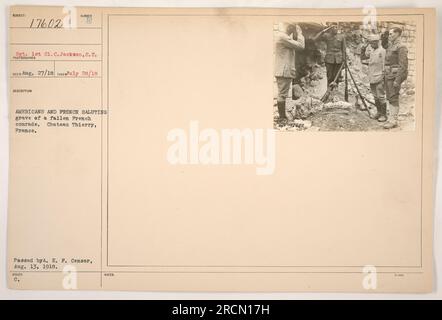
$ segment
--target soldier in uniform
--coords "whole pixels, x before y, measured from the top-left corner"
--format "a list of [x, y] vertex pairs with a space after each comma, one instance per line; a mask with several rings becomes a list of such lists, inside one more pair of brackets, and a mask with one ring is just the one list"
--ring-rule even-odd
[[287, 98], [291, 83], [296, 76], [295, 59], [295, 50], [304, 49], [305, 43], [301, 28], [297, 25], [284, 23], [282, 27], [283, 31], [277, 31], [275, 37], [275, 76], [278, 88], [278, 93], [277, 102], [279, 117], [279, 121], [283, 122], [287, 120], [286, 113], [286, 98]]
[[[338, 33], [338, 28], [337, 24], [332, 24], [331, 26], [323, 30], [316, 35], [313, 39], [314, 41], [319, 40], [324, 40], [326, 43], [326, 51], [325, 60], [327, 75], [327, 85], [330, 86], [330, 84], [337, 85], [339, 81], [339, 76], [336, 75], [339, 71], [344, 60], [345, 45], [344, 36]], [[336, 82], [334, 84], [334, 80], [337, 76]]]
[[373, 117], [380, 122], [384, 122], [387, 120], [386, 113], [387, 106], [386, 103], [385, 88], [384, 69], [386, 50], [379, 44], [380, 40], [380, 36], [377, 34], [373, 34], [369, 36], [368, 43], [362, 47], [361, 54], [361, 61], [368, 64], [368, 76], [370, 84], [370, 88], [374, 98], [377, 110], [377, 114]]
[[402, 29], [398, 28], [393, 28], [389, 31], [388, 44], [386, 51], [385, 64], [385, 74], [386, 92], [389, 103], [389, 112], [388, 121], [384, 126], [384, 128], [389, 129], [397, 127], [398, 123], [399, 103], [399, 94], [402, 82], [408, 77], [408, 51], [406, 46], [401, 41]]

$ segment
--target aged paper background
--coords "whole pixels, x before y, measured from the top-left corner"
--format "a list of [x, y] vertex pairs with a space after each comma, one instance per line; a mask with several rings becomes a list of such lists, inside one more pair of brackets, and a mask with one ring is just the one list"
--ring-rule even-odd
[[[164, 160], [168, 148], [167, 133], [171, 128], [187, 128], [190, 120], [198, 120], [201, 126], [213, 128], [271, 128], [273, 89], [273, 23], [287, 19], [305, 21], [324, 21], [325, 14], [344, 21], [357, 18], [361, 10], [321, 10], [181, 9], [82, 9], [81, 13], [92, 14], [99, 32], [86, 37], [87, 45], [100, 44], [101, 77], [97, 82], [47, 79], [11, 79], [10, 87], [33, 87], [32, 95], [11, 95], [11, 117], [15, 108], [24, 107], [52, 108], [82, 106], [108, 110], [108, 116], [101, 117], [95, 130], [74, 130], [63, 128], [43, 128], [35, 135], [16, 135], [11, 127], [9, 227], [9, 284], [11, 288], [62, 289], [62, 265], [46, 272], [14, 269], [14, 258], [38, 257], [45, 258], [90, 259], [92, 263], [79, 265], [78, 286], [82, 289], [245, 291], [362, 291], [363, 267], [372, 264], [378, 268], [378, 292], [419, 292], [431, 290], [432, 250], [432, 143], [434, 116], [434, 41], [427, 39], [433, 34], [435, 19], [432, 10], [378, 10], [380, 20], [414, 19], [417, 25], [417, 63], [416, 130], [412, 132], [277, 133], [276, 170], [272, 176], [257, 176], [251, 166], [172, 166]], [[18, 11], [41, 17], [60, 14], [60, 8], [14, 8], [10, 12]], [[31, 41], [26, 33], [11, 28], [10, 38], [13, 43]], [[36, 40], [53, 41], [53, 34], [41, 33]]]

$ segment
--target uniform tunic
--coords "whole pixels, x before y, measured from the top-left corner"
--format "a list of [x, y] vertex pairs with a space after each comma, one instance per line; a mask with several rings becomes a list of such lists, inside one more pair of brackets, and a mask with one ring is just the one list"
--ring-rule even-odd
[[[326, 65], [327, 77], [327, 83], [328, 85], [334, 81], [340, 69], [341, 65], [344, 61], [344, 36], [341, 34], [337, 34], [333, 35], [333, 34], [326, 33], [322, 35], [321, 34], [320, 39], [325, 41], [327, 49], [326, 50], [325, 61]], [[339, 82], [339, 75], [336, 81]]]
[[326, 63], [335, 64], [341, 64], [343, 61], [343, 56], [344, 36], [341, 34], [331, 35], [333, 34], [325, 34], [321, 37], [326, 43], [327, 47], [326, 51], [325, 60]]
[[386, 52], [384, 48], [380, 46], [374, 50], [371, 46], [368, 47], [362, 52], [361, 57], [362, 60], [366, 60], [368, 63], [368, 74], [370, 85], [371, 91], [375, 99], [375, 102], [385, 103], [385, 90], [384, 69]]
[[305, 46], [305, 41], [302, 34], [298, 35], [298, 39], [295, 40], [284, 32], [280, 32], [278, 31], [275, 37], [275, 73], [278, 89], [278, 94], [277, 101], [284, 101], [287, 97], [291, 82], [296, 77], [295, 56], [296, 56], [295, 49], [302, 50]]
[[406, 46], [399, 39], [389, 44], [386, 50], [385, 65], [385, 76], [386, 82], [387, 98], [391, 104], [398, 106], [399, 104], [399, 94], [401, 83], [407, 78], [408, 74], [408, 50]]
[[295, 49], [304, 49], [305, 45], [305, 41], [303, 36], [299, 34], [297, 40], [292, 39], [291, 37], [284, 32], [280, 32], [278, 31], [275, 37], [275, 77], [295, 78], [296, 74], [295, 61]]

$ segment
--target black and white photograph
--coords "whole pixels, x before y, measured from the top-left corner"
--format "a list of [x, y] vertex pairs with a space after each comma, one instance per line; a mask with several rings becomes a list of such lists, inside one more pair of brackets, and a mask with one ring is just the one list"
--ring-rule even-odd
[[394, 21], [379, 21], [367, 24], [362, 21], [338, 22], [331, 21], [322, 23], [310, 22], [285, 21], [274, 24], [274, 129], [283, 131], [413, 131], [415, 123], [416, 26], [414, 22]]
[[[442, 300], [442, 215], [441, 168], [442, 63], [441, 58], [442, 2], [385, 0], [372, 2], [306, 1], [189, 1], [161, 3], [150, 0], [135, 1], [35, 0], [3, 0], [2, 7], [3, 82], [0, 129], [0, 300], [10, 300], [14, 313], [30, 310], [35, 316], [35, 306], [18, 309], [17, 300], [154, 300], [142, 309], [149, 319], [285, 319], [300, 312], [285, 300]], [[63, 316], [70, 313], [63, 302]]]

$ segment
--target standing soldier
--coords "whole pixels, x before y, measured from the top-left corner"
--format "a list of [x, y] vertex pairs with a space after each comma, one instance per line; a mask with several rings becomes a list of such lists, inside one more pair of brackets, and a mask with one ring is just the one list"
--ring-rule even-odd
[[[345, 43], [343, 35], [338, 33], [338, 25], [335, 23], [329, 27], [319, 32], [313, 39], [314, 41], [318, 40], [324, 40], [326, 43], [326, 51], [325, 60], [327, 76], [327, 85], [330, 86], [330, 85], [335, 86], [339, 81], [339, 77], [338, 73], [341, 69], [341, 66], [344, 61]], [[336, 83], [334, 81], [336, 77]], [[331, 31], [327, 33], [327, 31]]]
[[[377, 113], [374, 118], [380, 122], [384, 122], [387, 120], [386, 113], [387, 106], [386, 104], [385, 89], [384, 68], [386, 52], [384, 48], [379, 45], [380, 37], [378, 34], [372, 34], [369, 38], [369, 43], [361, 49], [361, 61], [368, 61], [368, 74], [371, 91], [374, 97]], [[370, 48], [367, 46], [370, 45]]]
[[391, 29], [389, 32], [388, 40], [388, 44], [386, 52], [385, 65], [386, 91], [389, 104], [389, 112], [388, 121], [384, 126], [384, 128], [389, 129], [397, 127], [398, 123], [399, 103], [399, 94], [402, 82], [408, 77], [408, 52], [407, 47], [403, 44], [401, 42], [402, 29], [396, 27]]
[[285, 23], [283, 25], [283, 31], [277, 31], [275, 38], [275, 76], [278, 88], [278, 93], [277, 102], [279, 117], [279, 121], [283, 122], [287, 120], [286, 113], [286, 98], [287, 98], [291, 83], [296, 76], [295, 59], [295, 49], [304, 49], [305, 43], [301, 28], [297, 25]]

